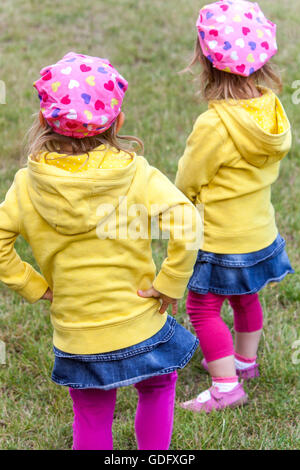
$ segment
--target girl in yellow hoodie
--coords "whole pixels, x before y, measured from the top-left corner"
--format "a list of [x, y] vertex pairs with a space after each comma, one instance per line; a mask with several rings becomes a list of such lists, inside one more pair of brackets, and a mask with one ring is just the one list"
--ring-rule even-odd
[[[276, 89], [281, 81], [268, 62], [277, 51], [276, 38], [276, 25], [267, 20], [257, 4], [241, 0], [216, 2], [201, 8], [197, 24], [198, 34], [194, 58], [191, 65], [200, 63], [202, 67], [201, 87], [205, 98], [209, 103], [209, 109], [197, 119], [183, 156], [180, 160], [176, 183], [192, 202], [203, 206], [204, 222], [204, 244], [199, 252], [193, 275], [189, 283], [187, 310], [199, 339], [204, 356], [203, 366], [208, 369], [212, 377], [212, 387], [194, 399], [182, 404], [184, 408], [199, 412], [241, 405], [248, 400], [242, 384], [238, 383], [238, 376], [247, 380], [260, 376], [256, 356], [263, 325], [263, 314], [257, 293], [269, 282], [280, 281], [289, 273], [293, 272], [285, 250], [285, 242], [278, 233], [271, 198], [271, 186], [278, 178], [280, 162], [289, 151], [291, 144], [291, 133], [289, 121], [279, 100], [270, 88], [262, 87], [263, 82]], [[230, 331], [221, 318], [221, 309], [225, 299], [229, 300], [234, 312], [235, 349]]]
[[[30, 154], [27, 167], [18, 172], [5, 200], [0, 206], [0, 279], [30, 302], [46, 299], [51, 300], [51, 319], [54, 330], [54, 347], [55, 361], [52, 378], [55, 383], [69, 387], [74, 406], [74, 449], [112, 450], [112, 426], [117, 388], [135, 383], [139, 398], [135, 424], [139, 449], [168, 449], [171, 440], [177, 369], [185, 367], [196, 349], [198, 340], [165, 312], [171, 303], [173, 313], [177, 312], [177, 300], [183, 296], [196, 259], [201, 231], [200, 217], [192, 204], [165, 176], [125, 146], [125, 140], [138, 141], [134, 138], [117, 137], [125, 118], [121, 108], [128, 83], [107, 60], [69, 52], [61, 61], [42, 70], [41, 77], [34, 85], [38, 92], [41, 104], [41, 111], [30, 133]], [[157, 275], [152, 257], [151, 242], [160, 229], [169, 232], [168, 256]], [[41, 270], [41, 274], [20, 259], [14, 249], [14, 242], [20, 233], [29, 243]]]

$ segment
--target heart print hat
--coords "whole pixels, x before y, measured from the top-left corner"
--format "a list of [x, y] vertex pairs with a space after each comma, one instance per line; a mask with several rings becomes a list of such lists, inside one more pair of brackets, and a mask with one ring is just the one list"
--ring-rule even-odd
[[41, 70], [41, 78], [33, 84], [39, 93], [41, 111], [46, 121], [56, 133], [76, 138], [81, 138], [93, 136], [103, 133], [113, 124], [120, 112], [125, 93], [128, 87], [128, 83], [109, 62], [108, 60], [70, 52], [60, 61]]
[[247, 77], [264, 66], [277, 52], [276, 33], [276, 25], [270, 21], [265, 17], [258, 4], [241, 0], [224, 0], [207, 5], [201, 9], [197, 23], [200, 45], [205, 57], [219, 70], [242, 76]]

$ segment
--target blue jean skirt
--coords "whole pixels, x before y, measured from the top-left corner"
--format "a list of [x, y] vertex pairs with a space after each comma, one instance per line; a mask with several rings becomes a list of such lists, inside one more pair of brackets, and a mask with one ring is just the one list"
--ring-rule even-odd
[[195, 336], [178, 323], [173, 317], [168, 316], [166, 323], [161, 330], [152, 337], [136, 345], [113, 352], [89, 355], [76, 355], [63, 352], [54, 347], [55, 360], [51, 379], [57, 384], [78, 389], [94, 388], [108, 390], [137, 383], [152, 377], [170, 373], [178, 369], [184, 368], [195, 352], [199, 343]]
[[189, 290], [193, 291], [200, 294], [206, 294], [209, 292], [221, 295], [239, 295], [252, 294], [256, 293], [269, 283], [279, 282], [289, 273], [294, 273], [287, 254], [285, 250], [285, 241], [279, 234], [275, 241], [267, 248], [251, 253], [235, 255], [231, 254], [227, 255], [220, 254], [216, 254], [200, 250], [198, 255], [193, 274], [188, 285]]

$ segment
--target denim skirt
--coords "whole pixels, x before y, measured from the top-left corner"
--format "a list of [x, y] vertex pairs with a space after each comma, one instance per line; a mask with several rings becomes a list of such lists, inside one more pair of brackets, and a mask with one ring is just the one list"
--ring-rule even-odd
[[55, 360], [51, 379], [57, 384], [78, 389], [94, 388], [108, 390], [137, 383], [152, 377], [170, 373], [178, 369], [184, 368], [195, 352], [199, 343], [195, 336], [178, 323], [173, 317], [168, 316], [166, 323], [160, 331], [147, 340], [130, 347], [107, 353], [88, 355], [76, 355], [63, 352], [54, 347]]
[[235, 255], [233, 254], [226, 255], [207, 252], [201, 250], [199, 251], [193, 274], [188, 285], [189, 290], [202, 294], [213, 293], [221, 295], [239, 295], [252, 294], [256, 293], [269, 283], [279, 282], [289, 273], [294, 273], [285, 249], [285, 241], [279, 234], [275, 241], [267, 248], [251, 253]]

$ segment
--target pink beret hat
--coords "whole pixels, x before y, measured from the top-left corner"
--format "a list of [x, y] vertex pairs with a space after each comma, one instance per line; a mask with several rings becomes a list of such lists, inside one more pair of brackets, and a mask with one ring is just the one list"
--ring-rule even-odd
[[277, 52], [276, 33], [276, 25], [270, 21], [266, 19], [258, 4], [241, 0], [224, 0], [207, 5], [201, 9], [197, 23], [200, 44], [204, 55], [213, 65], [216, 69], [247, 77], [264, 66]]
[[34, 83], [39, 95], [42, 114], [48, 123], [56, 133], [76, 138], [81, 138], [98, 135], [106, 131], [113, 124], [120, 112], [125, 93], [128, 87], [128, 83], [109, 62], [108, 60], [70, 52], [60, 61], [41, 70], [41, 78]]

